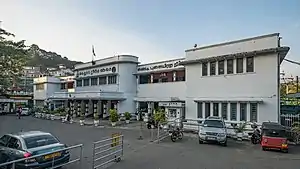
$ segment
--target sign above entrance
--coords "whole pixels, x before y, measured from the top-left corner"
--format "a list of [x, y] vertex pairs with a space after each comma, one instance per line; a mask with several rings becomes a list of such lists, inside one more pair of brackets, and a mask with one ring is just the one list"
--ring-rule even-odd
[[137, 70], [139, 74], [140, 73], [144, 72], [159, 71], [163, 71], [176, 68], [182, 68], [185, 66], [180, 65], [180, 61], [181, 62], [185, 59], [178, 59], [180, 60], [175, 60], [163, 62], [146, 65], [143, 65], [139, 66]]
[[116, 73], [117, 71], [117, 66], [115, 65], [111, 66], [107, 66], [105, 67], [95, 68], [89, 69], [75, 72], [75, 76], [78, 78], [79, 77], [85, 77], [92, 76], [103, 75], [112, 73]]
[[159, 105], [161, 107], [184, 107], [184, 103], [178, 102], [160, 102]]

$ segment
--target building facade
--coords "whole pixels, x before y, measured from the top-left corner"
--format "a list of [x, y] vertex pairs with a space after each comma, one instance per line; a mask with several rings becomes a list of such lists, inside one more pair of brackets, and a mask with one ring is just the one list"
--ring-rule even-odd
[[[252, 122], [275, 121], [279, 121], [280, 103], [279, 83], [280, 79], [280, 64], [290, 48], [280, 46], [280, 41], [279, 34], [271, 34], [266, 35], [186, 50], [186, 57], [177, 59], [147, 64], [139, 64], [137, 56], [124, 55], [116, 56], [82, 64], [75, 66], [74, 91], [63, 91], [62, 87], [50, 88], [43, 92], [45, 100], [49, 100], [52, 104], [60, 102], [65, 106], [69, 106], [76, 115], [83, 111], [86, 114], [99, 113], [101, 118], [105, 118], [108, 114], [109, 108], [116, 108], [119, 113], [129, 112], [133, 113], [140, 112], [152, 113], [156, 108], [164, 108], [170, 118], [176, 118], [183, 117], [187, 119], [200, 120], [208, 116], [221, 116], [229, 122], [252, 121]], [[62, 84], [59, 79], [51, 84], [57, 83]], [[39, 97], [40, 93], [34, 95]]]

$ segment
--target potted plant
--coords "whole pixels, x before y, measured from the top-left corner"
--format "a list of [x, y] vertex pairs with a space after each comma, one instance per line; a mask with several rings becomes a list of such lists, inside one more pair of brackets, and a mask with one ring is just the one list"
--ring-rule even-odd
[[99, 117], [98, 113], [94, 113], [94, 125], [97, 126], [99, 125]]
[[236, 137], [237, 135], [237, 140], [242, 141], [245, 129], [246, 129], [247, 123], [243, 122], [241, 123], [240, 123], [235, 127]]
[[124, 113], [126, 124], [129, 124], [130, 122], [131, 117], [131, 113], [127, 112]]
[[83, 126], [85, 123], [85, 113], [84, 112], [80, 112], [80, 121], [79, 121], [81, 126]]
[[55, 114], [56, 112], [55, 111], [51, 111], [50, 114], [50, 119], [53, 120], [55, 119]]
[[159, 126], [167, 122], [167, 118], [166, 113], [163, 109], [159, 109], [155, 111], [154, 112], [154, 119], [155, 121], [158, 125]]
[[65, 119], [66, 115], [66, 113], [63, 108], [62, 110], [61, 108], [60, 112], [60, 116], [63, 123], [66, 121], [66, 117]]
[[119, 118], [119, 116], [116, 109], [111, 109], [109, 110], [110, 116], [109, 118], [113, 127], [117, 125], [116, 124]]

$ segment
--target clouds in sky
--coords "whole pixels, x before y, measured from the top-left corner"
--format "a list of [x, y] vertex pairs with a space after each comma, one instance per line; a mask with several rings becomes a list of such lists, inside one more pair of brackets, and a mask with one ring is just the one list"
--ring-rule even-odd
[[92, 57], [92, 45], [94, 45], [97, 58], [101, 58], [121, 54], [131, 54], [140, 57], [141, 62], [150, 62], [154, 60], [161, 60], [167, 58], [172, 58], [171, 53], [166, 50], [146, 35], [136, 33], [129, 31], [117, 26], [112, 25], [105, 19], [101, 20], [101, 18], [95, 21], [88, 16], [72, 7], [75, 6], [69, 6], [62, 1], [61, 2], [57, 1], [45, 4], [37, 1], [29, 1], [31, 2], [26, 4], [26, 1], [7, 1], [2, 5], [0, 7], [0, 18], [3, 22], [2, 27], [15, 34], [17, 39], [25, 39], [28, 44], [36, 44], [41, 48], [52, 51], [67, 57], [72, 60], [90, 61]]

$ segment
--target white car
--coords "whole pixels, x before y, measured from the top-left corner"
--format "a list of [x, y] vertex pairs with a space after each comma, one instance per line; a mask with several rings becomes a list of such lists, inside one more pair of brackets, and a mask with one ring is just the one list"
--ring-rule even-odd
[[[21, 113], [21, 115], [25, 115], [25, 116], [29, 115], [29, 108], [22, 108]], [[18, 114], [18, 109], [16, 114], [17, 116]]]

